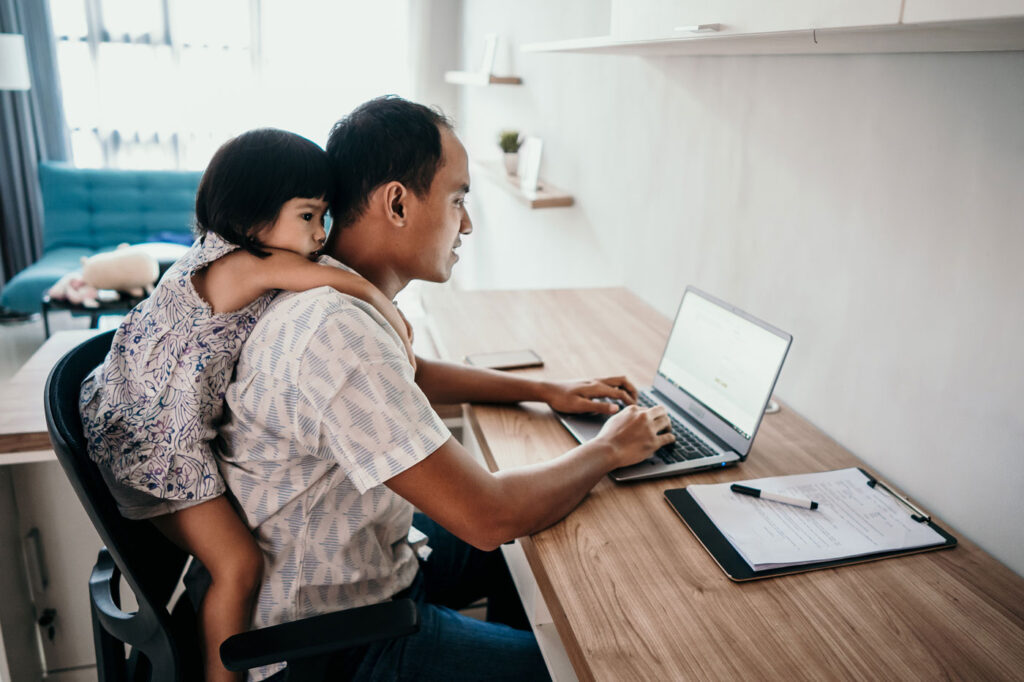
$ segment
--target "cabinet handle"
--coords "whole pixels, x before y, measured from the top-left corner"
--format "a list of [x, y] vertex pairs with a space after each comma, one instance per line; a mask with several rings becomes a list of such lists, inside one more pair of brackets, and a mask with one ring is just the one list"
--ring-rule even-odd
[[28, 566], [28, 577], [33, 600], [37, 598], [39, 594], [46, 590], [49, 584], [49, 578], [39, 529], [34, 527], [25, 535], [25, 559]]
[[721, 28], [721, 23], [709, 23], [707, 24], [687, 25], [675, 27], [673, 30], [679, 32], [702, 33], [709, 33], [718, 32]]

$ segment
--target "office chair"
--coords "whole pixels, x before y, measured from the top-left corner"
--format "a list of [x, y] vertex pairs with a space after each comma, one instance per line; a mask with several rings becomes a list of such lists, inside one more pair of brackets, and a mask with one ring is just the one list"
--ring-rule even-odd
[[[80, 383], [105, 358], [113, 339], [113, 331], [96, 336], [68, 352], [53, 368], [46, 383], [44, 399], [48, 429], [56, 455], [104, 544], [88, 581], [99, 682], [189, 682], [202, 679], [195, 613], [186, 595], [169, 604], [189, 557], [146, 521], [130, 521], [121, 516], [95, 464], [88, 457], [78, 406]], [[402, 599], [313, 617], [236, 635], [221, 645], [221, 657], [227, 669], [242, 670], [283, 661], [288, 664], [284, 680], [300, 681], [323, 679], [331, 670], [331, 655], [380, 640], [405, 636], [419, 630], [418, 611], [411, 599]], [[138, 612], [128, 613], [120, 609], [120, 581], [122, 576], [138, 601]]]

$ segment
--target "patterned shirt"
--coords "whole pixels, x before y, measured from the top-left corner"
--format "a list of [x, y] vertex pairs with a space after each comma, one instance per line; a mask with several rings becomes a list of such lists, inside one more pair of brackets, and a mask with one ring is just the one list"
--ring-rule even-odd
[[[385, 601], [411, 583], [419, 566], [409, 540], [413, 506], [383, 484], [437, 450], [451, 435], [418, 386], [399, 337], [379, 312], [367, 303], [324, 286], [308, 292], [280, 294], [261, 317], [241, 353], [234, 382], [227, 389], [221, 471], [266, 557], [263, 582], [253, 618], [253, 627], [263, 627], [323, 613]], [[252, 679], [261, 680], [283, 667], [279, 664], [253, 671]], [[320, 262], [345, 267], [325, 256]]]
[[134, 308], [119, 326], [105, 361], [83, 381], [80, 397], [80, 410], [91, 458], [112, 474], [112, 483], [148, 494], [135, 496], [132, 507], [121, 506], [122, 513], [129, 518], [147, 518], [210, 499], [225, 492], [210, 445], [221, 414], [225, 391], [240, 350], [258, 318], [274, 296], [269, 292], [238, 311], [215, 314], [193, 287], [192, 275], [239, 247], [210, 232], [202, 239], [197, 239], [187, 253], [165, 274], [151, 296]]

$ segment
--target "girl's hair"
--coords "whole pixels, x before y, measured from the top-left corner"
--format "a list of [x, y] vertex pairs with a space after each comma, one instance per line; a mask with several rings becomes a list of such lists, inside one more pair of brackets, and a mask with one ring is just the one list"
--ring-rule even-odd
[[203, 237], [211, 232], [261, 258], [269, 255], [257, 237], [257, 232], [273, 223], [285, 202], [295, 198], [324, 198], [330, 205], [333, 185], [331, 166], [327, 153], [313, 142], [296, 134], [272, 128], [265, 128], [246, 132], [228, 141], [217, 150], [200, 180], [196, 198], [196, 232]]

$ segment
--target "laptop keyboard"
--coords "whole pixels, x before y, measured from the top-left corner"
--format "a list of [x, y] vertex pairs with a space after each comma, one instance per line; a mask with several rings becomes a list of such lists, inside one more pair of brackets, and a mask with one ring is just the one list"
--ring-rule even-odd
[[[669, 413], [672, 431], [676, 438], [675, 442], [665, 446], [656, 451], [653, 456], [668, 464], [707, 457], [711, 457], [719, 454], [712, 450], [691, 430]], [[645, 408], [652, 407], [658, 404], [644, 393], [640, 393], [638, 397], [638, 405]]]

